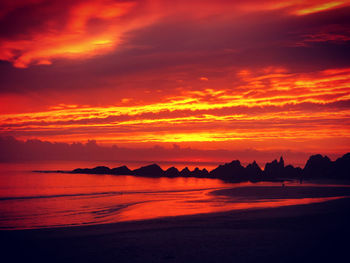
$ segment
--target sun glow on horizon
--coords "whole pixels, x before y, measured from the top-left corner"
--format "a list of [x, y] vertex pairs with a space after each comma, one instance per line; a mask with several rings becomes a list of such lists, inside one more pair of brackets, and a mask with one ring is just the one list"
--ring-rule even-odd
[[325, 149], [330, 152], [342, 151], [350, 146], [350, 66], [349, 62], [350, 24], [347, 13], [350, 7], [350, 1], [338, 0], [228, 1], [195, 0], [191, 1], [131, 0], [17, 1], [3, 0], [0, 10], [0, 63], [2, 83], [0, 91], [0, 136], [11, 136], [23, 140], [35, 138], [52, 142], [80, 142], [92, 139], [102, 143], [135, 146], [168, 145], [174, 143], [187, 147], [193, 145], [203, 148], [234, 148], [314, 150]]
[[[350, 110], [346, 108], [335, 111], [329, 105], [350, 100], [350, 69], [334, 69], [306, 74], [290, 74], [284, 68], [284, 73], [274, 73], [274, 68], [270, 68], [262, 75], [250, 70], [248, 74], [240, 74], [241, 81], [239, 85], [232, 89], [215, 90], [211, 89], [182, 91], [176, 96], [165, 97], [162, 102], [138, 105], [128, 105], [129, 101], [124, 101], [125, 105], [98, 107], [71, 104], [67, 105], [63, 104], [52, 106], [47, 111], [17, 114], [5, 114], [0, 117], [2, 134], [15, 134], [22, 138], [32, 138], [32, 134], [37, 133], [36, 138], [54, 141], [65, 141], [93, 139], [118, 143], [173, 143], [196, 142], [225, 142], [240, 141], [244, 146], [244, 141], [288, 140], [295, 141], [316, 140], [321, 139], [330, 140], [336, 134], [339, 138], [350, 139], [349, 120]], [[318, 106], [318, 110], [308, 110], [309, 105]]]

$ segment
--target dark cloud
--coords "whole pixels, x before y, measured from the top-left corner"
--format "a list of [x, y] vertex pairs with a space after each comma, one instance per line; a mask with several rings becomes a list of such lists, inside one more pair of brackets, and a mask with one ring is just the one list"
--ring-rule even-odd
[[0, 24], [2, 25], [0, 28], [0, 39], [19, 39], [28, 34], [39, 31], [44, 32], [50, 30], [50, 27], [54, 27], [57, 30], [62, 30], [66, 26], [68, 13], [67, 11], [71, 5], [70, 1], [63, 0], [60, 1], [54, 0], [48, 1], [28, 1], [28, 3], [24, 3], [16, 8], [10, 9], [1, 16], [0, 17]]
[[[203, 166], [203, 163], [210, 162], [216, 165], [238, 159], [246, 164], [255, 160], [263, 167], [266, 162], [278, 158], [283, 155], [287, 164], [297, 165], [303, 167], [308, 157], [312, 153], [285, 150], [281, 151], [261, 151], [252, 149], [238, 150], [225, 150], [221, 149], [213, 150], [206, 150], [184, 147], [175, 146], [168, 148], [158, 146], [146, 148], [130, 148], [114, 146], [104, 146], [98, 145], [94, 140], [87, 143], [74, 143], [70, 144], [64, 143], [55, 143], [37, 140], [31, 140], [23, 141], [17, 140], [12, 137], [0, 137], [0, 162], [37, 161], [59, 160], [72, 161], [101, 161], [128, 162], [137, 160], [147, 162], [165, 162], [172, 163], [168, 161], [173, 159], [173, 163], [168, 166], [173, 165], [178, 161], [186, 162], [193, 165]], [[335, 158], [341, 156], [341, 154], [331, 154], [330, 157]], [[203, 160], [196, 163], [188, 160]]]
[[[69, 90], [94, 89], [102, 87], [112, 87], [116, 89], [122, 89], [126, 86], [137, 88], [151, 87], [163, 89], [173, 88], [174, 84], [168, 82], [164, 74], [168, 76], [185, 72], [191, 67], [194, 74], [197, 66], [210, 72], [216, 72], [219, 66], [223, 71], [234, 68], [258, 68], [274, 65], [286, 67], [293, 72], [313, 71], [329, 68], [350, 66], [350, 55], [347, 51], [350, 47], [350, 42], [346, 41], [341, 43], [325, 42], [319, 42], [306, 46], [295, 46], [305, 39], [305, 35], [317, 32], [330, 25], [334, 26], [340, 25], [345, 29], [350, 29], [349, 8], [342, 8], [305, 16], [296, 16], [280, 11], [273, 11], [250, 14], [239, 17], [212, 17], [208, 20], [200, 20], [170, 16], [144, 28], [128, 32], [123, 37], [123, 42], [114, 52], [84, 60], [55, 59], [52, 66], [41, 65], [22, 69], [15, 68], [8, 62], [0, 63], [0, 76], [2, 84], [0, 92], [19, 92], [35, 90]], [[153, 76], [152, 82], [144, 77], [145, 74]], [[142, 83], [135, 83], [136, 78]]]
[[[1, 107], [8, 114], [1, 117], [0, 134], [19, 136], [19, 138], [34, 138], [69, 141], [93, 138], [111, 142], [145, 143], [157, 141], [171, 142], [176, 141], [210, 142], [217, 139], [228, 148], [236, 146], [240, 149], [247, 144], [266, 149], [276, 148], [278, 144], [285, 149], [319, 149], [323, 147], [337, 152], [348, 144], [349, 79], [350, 75], [350, 31], [349, 4], [337, 2], [330, 9], [322, 10], [324, 2], [314, 0], [306, 1], [261, 1], [197, 0], [189, 1], [119, 1], [115, 0], [63, 1], [34, 0], [4, 1], [0, 3], [0, 95]], [[111, 111], [112, 106], [123, 112], [119, 114]], [[38, 148], [46, 143], [34, 141]], [[18, 147], [27, 143], [16, 142]]]

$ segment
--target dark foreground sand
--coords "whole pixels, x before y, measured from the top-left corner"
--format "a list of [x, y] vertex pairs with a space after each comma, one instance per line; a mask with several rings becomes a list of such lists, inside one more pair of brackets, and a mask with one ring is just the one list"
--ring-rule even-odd
[[324, 186], [320, 185], [316, 186], [304, 186], [298, 185], [296, 186], [287, 186], [283, 187], [279, 186], [268, 186], [258, 187], [254, 186], [240, 187], [235, 188], [212, 191], [211, 194], [213, 195], [234, 197], [236, 199], [252, 200], [271, 199], [289, 199], [312, 198], [322, 198], [331, 197], [350, 196], [350, 186]]
[[[349, 262], [350, 254], [349, 248], [350, 242], [350, 198], [346, 198], [322, 203], [274, 208], [239, 211], [159, 219], [136, 222], [128, 222], [104, 225], [53, 229], [10, 231], [0, 231], [1, 251], [1, 262], [155, 262], [310, 262]], [[213, 194], [233, 194], [228, 190], [224, 192], [218, 192]]]

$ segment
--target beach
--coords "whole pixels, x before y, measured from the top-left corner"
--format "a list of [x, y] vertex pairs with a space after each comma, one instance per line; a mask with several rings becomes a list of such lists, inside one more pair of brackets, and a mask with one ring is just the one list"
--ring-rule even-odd
[[[8, 259], [2, 262], [343, 262], [348, 257], [347, 250], [350, 231], [350, 198], [342, 198], [324, 202], [299, 205], [284, 206], [273, 208], [261, 208], [237, 210], [223, 212], [160, 218], [155, 219], [85, 226], [22, 230], [1, 231], [2, 258]], [[229, 196], [235, 188], [211, 192], [212, 194]]]
[[349, 263], [350, 228], [350, 1], [252, 0], [239, 1], [96, 0], [0, 0], [0, 263], [276, 263]]

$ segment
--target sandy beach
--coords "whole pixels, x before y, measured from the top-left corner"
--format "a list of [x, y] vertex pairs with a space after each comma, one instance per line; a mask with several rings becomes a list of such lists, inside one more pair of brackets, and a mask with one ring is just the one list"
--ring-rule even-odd
[[251, 0], [238, 1], [220, 0], [0, 0], [0, 263], [301, 263], [350, 263], [350, 0], [269, 0], [265, 1]]
[[[243, 210], [197, 215], [172, 217], [149, 220], [100, 225], [30, 230], [0, 231], [3, 262], [345, 262], [350, 231], [350, 198], [344, 198], [327, 202], [271, 208]], [[211, 193], [217, 195], [237, 195], [237, 189], [228, 189]], [[338, 196], [348, 190], [340, 188]], [[291, 189], [289, 195], [295, 194], [296, 189]], [[246, 188], [244, 195], [251, 190]], [[328, 196], [335, 196], [329, 191]], [[269, 195], [274, 192], [270, 190]]]

